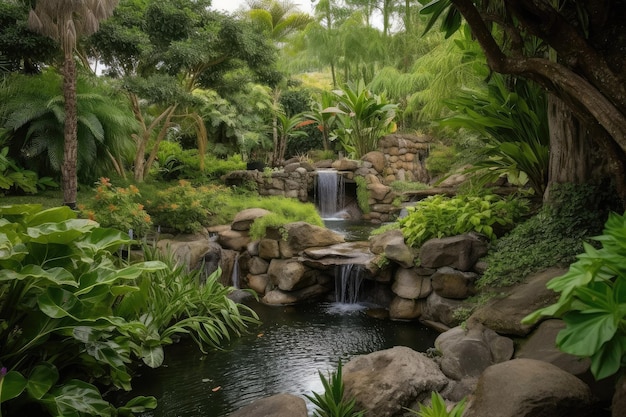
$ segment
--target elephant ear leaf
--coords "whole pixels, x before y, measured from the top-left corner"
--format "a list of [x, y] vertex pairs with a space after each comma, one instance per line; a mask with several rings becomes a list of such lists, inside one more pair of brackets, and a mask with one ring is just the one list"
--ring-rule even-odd
[[31, 373], [26, 386], [27, 391], [34, 399], [40, 400], [53, 386], [57, 382], [59, 375], [57, 368], [53, 365], [47, 362], [45, 362], [36, 366]]
[[[0, 376], [0, 403], [13, 399], [19, 396], [24, 390], [26, 388], [27, 382], [26, 378], [20, 373], [15, 371], [10, 371]], [[6, 368], [3, 368], [3, 371], [6, 372]]]

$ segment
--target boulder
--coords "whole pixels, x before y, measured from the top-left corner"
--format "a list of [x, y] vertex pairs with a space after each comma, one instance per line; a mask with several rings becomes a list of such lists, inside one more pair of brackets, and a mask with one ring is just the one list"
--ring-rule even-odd
[[444, 267], [437, 270], [431, 277], [432, 288], [436, 293], [442, 297], [454, 299], [465, 299], [474, 294], [475, 290], [474, 285], [478, 275], [472, 272], [464, 272], [448, 267]]
[[385, 165], [385, 156], [383, 152], [377, 151], [373, 151], [364, 155], [361, 160], [365, 161], [370, 162], [377, 173], [381, 174], [383, 172]]
[[392, 291], [401, 298], [413, 299], [426, 298], [432, 291], [432, 287], [430, 278], [418, 274], [419, 268], [398, 268], [395, 274], [392, 286]]
[[308, 414], [305, 400], [299, 397], [291, 394], [278, 394], [273, 396], [254, 401], [249, 405], [242, 408], [229, 415], [231, 417], [307, 417]]
[[359, 161], [344, 158], [337, 160], [332, 163], [332, 168], [338, 171], [355, 171], [359, 166]]
[[157, 248], [162, 253], [171, 253], [176, 263], [186, 265], [188, 269], [197, 269], [202, 263], [204, 255], [211, 250], [216, 251], [220, 251], [203, 235], [180, 235], [171, 239], [162, 239], [157, 242]]
[[434, 292], [426, 299], [427, 301], [422, 311], [422, 319], [441, 323], [448, 327], [454, 327], [460, 324], [458, 319], [454, 318], [454, 314], [457, 309], [463, 305], [463, 301], [445, 298], [443, 298]]
[[478, 259], [487, 254], [487, 243], [474, 234], [465, 234], [461, 235], [438, 239], [438, 238], [428, 240], [421, 246], [419, 254], [420, 262], [423, 267], [436, 268], [447, 266], [463, 271], [470, 271]]
[[486, 369], [480, 377], [472, 398], [465, 412], [463, 417], [483, 417], [487, 416], [510, 417], [589, 417], [593, 415], [590, 411], [591, 395], [588, 387], [579, 379], [555, 366], [545, 362], [529, 359], [516, 359], [494, 365]]
[[443, 373], [451, 379], [459, 381], [468, 378], [477, 378], [485, 369], [494, 364], [509, 360], [513, 356], [514, 344], [511, 339], [503, 337], [479, 324], [475, 324], [466, 331], [460, 325], [443, 333], [435, 340], [435, 347], [441, 354], [441, 368]]
[[218, 241], [222, 247], [233, 250], [239, 252], [245, 249], [251, 241], [251, 239], [246, 231], [238, 231], [230, 229], [219, 233]]
[[248, 287], [255, 291], [257, 293], [262, 295], [265, 294], [270, 284], [270, 280], [268, 274], [263, 274], [255, 275], [249, 274], [247, 277], [247, 281]]
[[346, 398], [355, 398], [357, 409], [366, 411], [366, 415], [381, 417], [400, 416], [404, 414], [403, 407], [415, 407], [416, 403], [430, 396], [432, 391], [439, 391], [444, 388], [447, 383], [447, 379], [439, 369], [435, 362], [424, 355], [407, 347], [399, 346], [393, 348], [355, 357], [343, 366], [343, 378]]
[[284, 291], [291, 291], [301, 289], [308, 286], [313, 285], [316, 281], [313, 274], [306, 274], [307, 268], [300, 262], [295, 259], [279, 260], [281, 259], [273, 259], [270, 263], [267, 273], [272, 284]]
[[259, 257], [263, 259], [268, 260], [280, 258], [280, 247], [279, 242], [273, 239], [268, 239], [264, 238], [259, 241], [258, 250]]
[[236, 214], [233, 221], [231, 225], [231, 230], [242, 231], [248, 231], [252, 223], [258, 218], [271, 214], [271, 212], [267, 210], [259, 208], [249, 208], [251, 209], [246, 209]]
[[558, 294], [546, 288], [546, 283], [553, 278], [564, 274], [568, 270], [561, 268], [551, 268], [541, 272], [527, 277], [526, 282], [513, 288], [506, 297], [493, 300], [473, 313], [469, 320], [476, 320], [500, 334], [520, 336], [526, 336], [535, 328], [537, 324], [522, 324], [521, 320], [526, 316], [536, 310], [554, 303], [558, 298]]
[[421, 313], [423, 302], [412, 299], [408, 299], [397, 296], [392, 300], [389, 309], [389, 318], [393, 320], [413, 320], [419, 318], [421, 315]]
[[250, 274], [256, 275], [263, 274], [267, 273], [269, 267], [269, 263], [265, 260], [259, 257], [255, 256], [249, 259], [247, 267]]
[[376, 201], [380, 201], [384, 200], [386, 196], [391, 192], [391, 188], [385, 185], [372, 183], [367, 185], [367, 188], [369, 192], [370, 197], [376, 200]]
[[409, 268], [413, 267], [416, 254], [413, 249], [406, 245], [401, 230], [391, 230], [375, 237], [370, 240], [370, 250], [377, 255], [383, 253], [388, 259], [397, 263], [404, 268]]
[[323, 247], [345, 242], [344, 237], [340, 234], [323, 227], [317, 226], [304, 222], [295, 222], [284, 225], [284, 228], [287, 232], [287, 243], [294, 253], [298, 253], [305, 249], [313, 247]]

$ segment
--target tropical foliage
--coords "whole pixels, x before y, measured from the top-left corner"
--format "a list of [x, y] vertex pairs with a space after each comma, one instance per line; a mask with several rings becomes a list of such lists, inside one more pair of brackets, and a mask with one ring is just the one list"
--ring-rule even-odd
[[[64, 101], [59, 88], [61, 77], [54, 71], [47, 71], [38, 76], [12, 75], [7, 81], [7, 86], [0, 90], [0, 122], [6, 130], [5, 136], [10, 147], [10, 155], [26, 167], [44, 175], [59, 177], [64, 159], [64, 128], [65, 116]], [[114, 170], [122, 175], [126, 162], [132, 159], [134, 152], [134, 144], [130, 137], [137, 129], [137, 125], [127, 107], [119, 96], [114, 95], [99, 79], [78, 79], [77, 90], [77, 136], [78, 146], [76, 164], [81, 182], [90, 183]]]
[[591, 361], [591, 371], [596, 379], [603, 379], [619, 372], [626, 364], [626, 281], [626, 266], [624, 262], [626, 255], [626, 216], [612, 213], [607, 221], [603, 234], [593, 239], [603, 246], [598, 249], [586, 242], [584, 246], [584, 253], [580, 254], [577, 261], [571, 265], [567, 273], [548, 282], [547, 287], [561, 295], [555, 304], [539, 310], [526, 317], [523, 323], [533, 323], [542, 317], [561, 317], [565, 323], [565, 328], [557, 335], [556, 344], [563, 351], [579, 357], [589, 357]]
[[496, 239], [496, 225], [502, 228], [513, 225], [527, 210], [527, 206], [521, 199], [503, 199], [495, 195], [476, 196], [466, 195], [461, 195], [451, 198], [440, 195], [435, 195], [420, 201], [414, 206], [409, 208], [409, 214], [398, 221], [406, 242], [410, 246], [419, 247], [426, 241], [432, 238], [442, 238], [475, 231], [484, 235], [490, 239]]
[[344, 150], [352, 157], [358, 159], [367, 153], [377, 149], [378, 141], [382, 136], [395, 130], [394, 118], [397, 105], [388, 102], [384, 95], [372, 94], [361, 80], [357, 85], [346, 85], [343, 89], [334, 91], [336, 98], [336, 105], [323, 110], [324, 113], [328, 113], [336, 116], [336, 127], [331, 137], [339, 140]]
[[0, 349], [0, 364], [4, 370], [0, 382], [0, 408], [12, 415], [28, 410], [41, 415], [43, 409], [52, 416], [80, 415], [97, 416], [137, 413], [156, 406], [154, 398], [136, 398], [117, 410], [101, 396], [100, 391], [110, 385], [127, 390], [131, 388], [132, 363], [140, 360], [150, 367], [161, 366], [164, 357], [163, 345], [171, 344], [175, 334], [190, 334], [203, 350], [217, 346], [232, 333], [239, 334], [256, 321], [254, 313], [226, 298], [230, 290], [218, 284], [219, 272], [200, 280], [199, 273], [191, 272], [146, 250], [147, 261], [126, 265], [116, 255], [119, 249], [132, 243], [128, 235], [115, 230], [102, 228], [94, 221], [76, 218], [76, 214], [66, 207], [43, 210], [36, 205], [0, 206], [0, 335], [4, 341]]
[[510, 79], [508, 83], [505, 77], [494, 74], [487, 90], [464, 90], [456, 98], [447, 100], [448, 105], [454, 113], [440, 121], [441, 125], [458, 129], [462, 128], [478, 133], [483, 146], [479, 150], [479, 159], [468, 172], [478, 172], [482, 184], [493, 182], [503, 175], [510, 182], [517, 185], [529, 185], [538, 196], [543, 196], [548, 180], [549, 148], [549, 137], [546, 96], [537, 85], [522, 79]]

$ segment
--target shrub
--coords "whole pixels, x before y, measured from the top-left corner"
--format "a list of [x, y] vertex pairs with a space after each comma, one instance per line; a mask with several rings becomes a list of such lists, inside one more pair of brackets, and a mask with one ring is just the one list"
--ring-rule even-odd
[[228, 193], [228, 189], [205, 187], [195, 188], [188, 181], [180, 180], [177, 186], [169, 187], [156, 193], [151, 199], [146, 201], [146, 207], [148, 211], [152, 216], [155, 224], [166, 228], [170, 228], [182, 233], [192, 233], [198, 231], [204, 226], [209, 225], [210, 207], [210, 201], [213, 196], [217, 197], [221, 191]]
[[448, 146], [441, 144], [433, 144], [430, 148], [429, 154], [425, 161], [425, 165], [428, 172], [432, 177], [443, 175], [449, 172], [457, 161], [457, 154], [456, 149], [452, 146]]
[[611, 208], [620, 206], [610, 186], [588, 184], [584, 185], [565, 184], [552, 187], [551, 194], [552, 201], [543, 205], [537, 214], [514, 228], [510, 233], [495, 242], [486, 259], [488, 267], [484, 274], [477, 283], [479, 287], [511, 285], [522, 281], [527, 275], [551, 266], [567, 266], [575, 260], [575, 255], [583, 251], [583, 240], [600, 232]]
[[495, 195], [477, 196], [462, 195], [451, 198], [440, 195], [435, 195], [420, 201], [414, 207], [410, 207], [408, 216], [400, 219], [399, 223], [407, 244], [414, 247], [418, 247], [431, 238], [442, 238], [475, 231], [483, 234], [492, 240], [496, 238], [493, 225], [510, 226], [526, 212], [527, 206], [523, 200], [511, 198], [503, 199]]
[[390, 185], [392, 190], [400, 193], [405, 192], [424, 190], [431, 187], [427, 184], [423, 183], [414, 181], [393, 181]]
[[141, 196], [137, 187], [131, 184], [128, 188], [114, 187], [108, 178], [101, 178], [97, 185], [96, 194], [88, 205], [79, 205], [82, 216], [98, 222], [103, 227], [109, 227], [118, 229], [128, 234], [131, 228], [135, 236], [142, 237], [146, 235], [150, 230], [152, 226], [152, 220], [145, 210], [143, 204], [139, 203]]

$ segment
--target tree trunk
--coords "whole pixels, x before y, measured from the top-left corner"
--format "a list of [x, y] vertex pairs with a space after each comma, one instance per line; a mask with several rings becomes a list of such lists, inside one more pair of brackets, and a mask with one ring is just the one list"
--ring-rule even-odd
[[63, 74], [63, 86], [65, 117], [64, 126], [64, 154], [61, 174], [62, 178], [62, 182], [64, 205], [74, 209], [76, 208], [77, 196], [77, 157], [78, 151], [77, 128], [77, 107], [76, 84], [76, 67], [72, 53], [72, 51], [65, 52]]
[[563, 101], [552, 94], [548, 94], [548, 113], [550, 133], [550, 157], [548, 183], [544, 197], [544, 201], [550, 201], [550, 190], [553, 185], [567, 183], [581, 184], [605, 179], [615, 172], [615, 166], [612, 166], [615, 158], [608, 149], [599, 145], [603, 136], [608, 136], [605, 130], [596, 123], [588, 123], [577, 117]]

